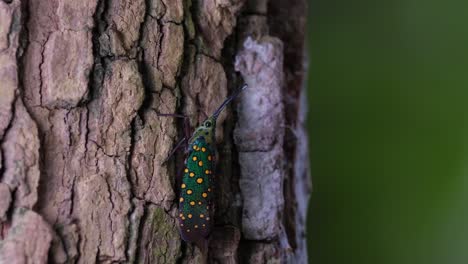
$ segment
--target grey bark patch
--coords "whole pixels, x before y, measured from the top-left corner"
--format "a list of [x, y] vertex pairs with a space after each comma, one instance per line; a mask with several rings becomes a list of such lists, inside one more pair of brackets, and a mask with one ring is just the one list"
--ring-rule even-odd
[[248, 37], [244, 43], [244, 49], [236, 56], [236, 70], [240, 71], [249, 87], [242, 93], [238, 108], [239, 119], [234, 132], [234, 138], [239, 151], [239, 162], [241, 169], [240, 185], [244, 206], [242, 220], [243, 233], [247, 239], [263, 240], [272, 239], [279, 235], [281, 224], [284, 201], [283, 192], [283, 182], [285, 175], [283, 146], [284, 128], [284, 116], [281, 92], [283, 83], [282, 69], [283, 65], [282, 51], [283, 47], [279, 39], [266, 37], [257, 42]]

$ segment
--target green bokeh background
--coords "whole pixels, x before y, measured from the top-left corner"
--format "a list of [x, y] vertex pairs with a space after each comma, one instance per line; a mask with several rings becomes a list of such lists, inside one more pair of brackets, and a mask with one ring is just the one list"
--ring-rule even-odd
[[309, 58], [309, 125], [313, 188], [308, 214], [308, 227], [307, 232], [310, 263], [392, 263], [438, 263], [468, 263], [468, 1], [376, 0], [314, 0], [309, 3], [308, 32]]

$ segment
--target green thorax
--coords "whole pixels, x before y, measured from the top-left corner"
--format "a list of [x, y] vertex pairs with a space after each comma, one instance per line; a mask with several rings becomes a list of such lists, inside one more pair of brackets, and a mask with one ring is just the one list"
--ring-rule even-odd
[[201, 125], [197, 127], [189, 141], [189, 148], [190, 146], [191, 148], [195, 141], [201, 138], [203, 138], [208, 145], [214, 145], [215, 141], [215, 137], [216, 121], [217, 116], [213, 116], [208, 118], [201, 124]]

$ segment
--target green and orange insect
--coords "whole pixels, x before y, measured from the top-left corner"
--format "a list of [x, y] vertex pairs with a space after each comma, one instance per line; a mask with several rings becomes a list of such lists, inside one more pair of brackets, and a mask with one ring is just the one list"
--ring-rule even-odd
[[[187, 157], [185, 161], [184, 173], [181, 182], [179, 200], [179, 213], [178, 217], [181, 237], [187, 242], [195, 242], [202, 250], [206, 248], [206, 240], [210, 233], [213, 223], [213, 187], [215, 179], [215, 168], [216, 146], [215, 138], [216, 122], [219, 115], [222, 111], [247, 85], [244, 85], [241, 89], [226, 99], [219, 107], [212, 116], [208, 117], [201, 125], [196, 128], [193, 134], [188, 141]], [[176, 150], [185, 139], [185, 138], [175, 148]]]

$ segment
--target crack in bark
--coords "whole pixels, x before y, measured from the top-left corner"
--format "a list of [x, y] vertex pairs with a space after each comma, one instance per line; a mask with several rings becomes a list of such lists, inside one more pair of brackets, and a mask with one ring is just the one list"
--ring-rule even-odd
[[[133, 229], [131, 225], [134, 224], [133, 223], [131, 218], [136, 209], [136, 206], [133, 200], [136, 196], [134, 190], [135, 188], [132, 181], [131, 177], [132, 163], [132, 159], [134, 152], [135, 144], [136, 130], [135, 123], [139, 115], [136, 115], [131, 123], [130, 141], [130, 149], [128, 155], [127, 163], [126, 168], [126, 176], [130, 189], [130, 198], [131, 207], [128, 213], [127, 218], [129, 225], [128, 224], [130, 234]], [[131, 240], [131, 233], [127, 239], [125, 247], [125, 251], [127, 260], [131, 259], [129, 252]], [[141, 226], [141, 221], [139, 223]], [[138, 243], [136, 246], [138, 247]], [[137, 240], [138, 242], [138, 237]]]
[[[43, 102], [43, 70], [42, 68], [45, 61], [44, 57], [45, 47], [50, 37], [51, 33], [49, 33], [46, 38], [45, 42], [43, 43], [38, 42], [41, 46], [41, 53], [40, 51], [41, 56], [41, 60], [39, 64], [39, 88], [40, 102], [40, 106], [43, 107], [44, 107]], [[35, 42], [37, 42], [36, 40]]]
[[146, 202], [143, 206], [143, 213], [140, 219], [140, 224], [138, 230], [138, 236], [136, 242], [136, 248], [137, 246], [135, 253], [135, 261], [139, 260], [139, 258], [142, 254], [141, 255], [141, 250], [146, 249], [146, 246], [148, 245], [142, 245], [142, 241], [144, 229], [144, 224], [147, 220], [148, 216], [148, 207]]
[[[111, 205], [111, 209], [109, 211], [108, 218], [110, 223], [111, 235], [111, 241], [114, 241], [114, 226], [111, 215], [112, 215], [112, 211], [114, 210], [115, 206], [112, 193], [112, 189], [108, 179], [107, 175], [103, 175], [105, 182], [107, 186], [107, 191], [109, 196], [109, 200]], [[109, 256], [109, 258], [115, 256], [115, 249], [116, 248], [112, 247], [114, 253], [113, 256]]]
[[[142, 78], [142, 82], [144, 90], [144, 98], [142, 103], [131, 123], [130, 130], [130, 148], [128, 154], [126, 169], [126, 176], [130, 189], [130, 198], [131, 207], [128, 213], [127, 218], [129, 225], [129, 234], [133, 230], [132, 225], [133, 223], [131, 218], [136, 209], [136, 205], [133, 200], [137, 197], [134, 184], [131, 177], [132, 169], [132, 159], [134, 155], [136, 141], [137, 125], [136, 123], [139, 117], [144, 123], [144, 111], [149, 108], [152, 100], [150, 92], [149, 94], [148, 81], [145, 72], [145, 66], [142, 57], [144, 57], [144, 49], [142, 48], [142, 44], [144, 28], [146, 26], [149, 14], [149, 0], [145, 0], [145, 12], [143, 20], [140, 24], [140, 27], [138, 39], [135, 45], [140, 49], [140, 56], [137, 56], [138, 70]], [[128, 261], [133, 257], [129, 255], [129, 252], [131, 240], [131, 236], [129, 236], [126, 242], [125, 249], [126, 257]], [[139, 240], [142, 238], [138, 231], [136, 242], [137, 251], [135, 253], [135, 258], [138, 258]], [[140, 219], [138, 229], [143, 227], [142, 220]], [[146, 210], [144, 206], [144, 215]]]

